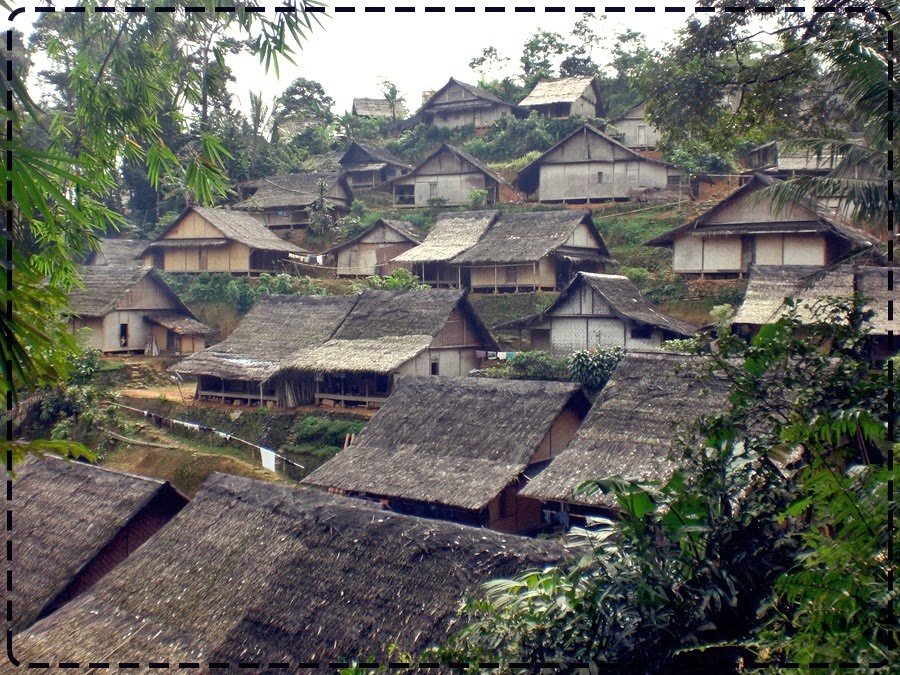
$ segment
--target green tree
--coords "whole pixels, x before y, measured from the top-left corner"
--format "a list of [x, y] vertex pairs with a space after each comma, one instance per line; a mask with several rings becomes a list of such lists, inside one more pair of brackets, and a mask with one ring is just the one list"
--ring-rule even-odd
[[406, 99], [399, 91], [396, 85], [392, 82], [385, 78], [380, 83], [382, 96], [383, 95], [388, 103], [391, 115], [391, 122], [397, 121], [397, 112], [404, 103]]

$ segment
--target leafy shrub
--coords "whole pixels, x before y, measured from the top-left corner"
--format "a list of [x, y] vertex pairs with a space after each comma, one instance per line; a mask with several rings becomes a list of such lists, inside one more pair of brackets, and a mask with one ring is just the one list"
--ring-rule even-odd
[[600, 390], [605, 386], [610, 376], [624, 356], [624, 351], [620, 346], [606, 348], [602, 347], [591, 350], [583, 350], [575, 352], [569, 356], [568, 363], [574, 381], [581, 383], [588, 390]]
[[347, 434], [358, 434], [364, 427], [366, 423], [349, 421], [331, 420], [324, 417], [310, 416], [302, 419], [293, 428], [295, 444], [313, 444], [319, 446], [334, 446], [338, 448], [343, 447], [344, 440]]
[[360, 293], [368, 289], [383, 290], [425, 290], [430, 289], [428, 285], [420, 282], [419, 278], [407, 269], [403, 268], [397, 268], [388, 276], [383, 276], [374, 275], [366, 277], [361, 281], [352, 284], [353, 292]]
[[553, 357], [546, 351], [535, 350], [517, 353], [498, 368], [485, 369], [477, 372], [476, 376], [499, 379], [555, 380], [564, 381], [570, 378], [569, 370], [566, 359]]

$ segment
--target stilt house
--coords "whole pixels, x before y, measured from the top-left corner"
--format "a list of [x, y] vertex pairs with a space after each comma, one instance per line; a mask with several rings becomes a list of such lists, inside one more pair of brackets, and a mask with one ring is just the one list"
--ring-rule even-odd
[[514, 108], [490, 92], [451, 78], [448, 82], [427, 99], [418, 113], [425, 123], [440, 127], [457, 128], [471, 125], [478, 131], [485, 129], [498, 120], [514, 114]]
[[621, 347], [626, 350], [660, 349], [662, 341], [693, 336], [697, 329], [688, 323], [662, 313], [643, 297], [638, 288], [626, 277], [618, 275], [582, 273], [577, 275], [545, 311], [501, 327], [529, 330], [532, 349], [548, 351], [558, 356], [601, 347]]
[[392, 262], [393, 258], [420, 244], [424, 235], [409, 222], [396, 220], [379, 219], [368, 229], [352, 239], [324, 251], [322, 255], [333, 256], [337, 277], [354, 277], [376, 275], [387, 276], [399, 265]]
[[263, 664], [266, 670], [302, 671], [311, 664], [341, 663], [362, 655], [384, 661], [392, 643], [403, 653], [422, 654], [426, 648], [441, 644], [458, 628], [457, 609], [464, 598], [481, 595], [483, 582], [560, 562], [565, 553], [559, 544], [386, 512], [358, 500], [215, 473], [173, 522], [76, 603], [69, 604], [16, 638], [16, 657], [27, 663], [48, 659], [85, 664], [101, 658], [113, 663], [128, 663], [140, 657], [158, 662], [197, 664], [201, 671], [215, 670], [219, 664]]
[[320, 185], [324, 185], [326, 202], [330, 205], [332, 218], [335, 222], [348, 213], [352, 199], [352, 191], [345, 177], [339, 172], [308, 172], [296, 174], [277, 175], [245, 182], [239, 185], [241, 201], [234, 205], [234, 209], [247, 212], [268, 228], [275, 231], [305, 228], [310, 222], [312, 208], [320, 198]]
[[653, 149], [659, 141], [659, 130], [649, 122], [646, 116], [646, 103], [643, 102], [611, 120], [607, 132], [609, 136], [628, 148], [636, 150]]
[[607, 515], [617, 508], [615, 495], [579, 492], [579, 487], [587, 481], [617, 476], [631, 480], [666, 481], [678, 467], [677, 463], [669, 459], [669, 453], [680, 425], [690, 425], [701, 416], [719, 413], [727, 404], [727, 385], [723, 382], [703, 378], [698, 371], [699, 357], [667, 353], [645, 353], [631, 352], [621, 361], [570, 444], [521, 490], [520, 495], [542, 501], [545, 521], [564, 525], [583, 524], [586, 515]]
[[851, 225], [842, 217], [813, 200], [787, 203], [781, 210], [776, 210], [774, 197], [759, 191], [776, 184], [778, 179], [757, 172], [747, 183], [718, 204], [695, 219], [648, 241], [645, 245], [673, 248], [673, 272], [693, 276], [736, 277], [745, 275], [752, 265], [769, 266], [827, 266], [839, 261], [851, 253], [876, 246], [879, 240], [865, 231]]
[[161, 352], [184, 354], [202, 350], [210, 329], [199, 321], [170, 288], [155, 269], [129, 265], [99, 265], [84, 267], [80, 272], [84, 288], [72, 290], [68, 299], [69, 328], [74, 332], [87, 328], [89, 345], [106, 353], [144, 351], [152, 356]]
[[83, 594], [135, 551], [184, 507], [189, 501], [167, 482], [113, 471], [75, 461], [67, 461], [54, 456], [39, 457], [31, 456], [16, 466], [12, 487], [14, 494], [15, 534], [12, 564], [15, 582], [10, 590], [4, 590], [5, 598], [13, 607], [11, 630], [18, 633], [71, 600]]
[[529, 94], [519, 103], [520, 107], [534, 111], [543, 116], [551, 118], [567, 118], [578, 116], [589, 118], [597, 116], [597, 108], [600, 98], [599, 87], [595, 78], [588, 76], [547, 79], [540, 80]]
[[412, 167], [382, 148], [354, 141], [341, 158], [339, 162], [342, 167], [345, 177], [351, 189], [363, 187], [373, 187], [397, 176], [409, 173]]
[[586, 124], [555, 145], [520, 171], [513, 184], [519, 191], [533, 196], [536, 201], [543, 203], [581, 203], [646, 199], [649, 193], [671, 191], [677, 197], [685, 173], [673, 165], [643, 156], [612, 139], [591, 125]]
[[304, 479], [305, 484], [375, 500], [398, 512], [471, 524], [507, 532], [528, 533], [541, 528], [540, 503], [517, 496], [527, 477], [567, 446], [591, 406], [577, 384], [471, 378], [417, 377], [401, 379], [395, 391], [353, 444]]
[[152, 266], [168, 272], [179, 273], [221, 272], [235, 274], [252, 274], [280, 272], [285, 269], [290, 254], [304, 254], [308, 252], [280, 238], [245, 212], [219, 208], [189, 207], [147, 247], [142, 254], [145, 266]]

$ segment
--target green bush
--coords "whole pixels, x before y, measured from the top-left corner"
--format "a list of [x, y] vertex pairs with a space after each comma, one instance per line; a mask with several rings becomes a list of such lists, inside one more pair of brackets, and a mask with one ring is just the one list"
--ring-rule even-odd
[[318, 446], [330, 446], [342, 448], [347, 434], [358, 434], [364, 427], [366, 423], [347, 421], [333, 420], [317, 416], [310, 416], [304, 418], [295, 425], [293, 431], [295, 444], [310, 444]]
[[574, 381], [581, 383], [586, 389], [596, 391], [602, 389], [606, 384], [613, 371], [624, 356], [624, 348], [617, 347], [600, 347], [593, 350], [585, 350], [577, 351], [569, 356], [568, 363]]
[[517, 353], [498, 368], [485, 369], [477, 372], [477, 376], [489, 378], [505, 379], [550, 380], [565, 381], [570, 379], [570, 374], [566, 358], [554, 358], [548, 352], [536, 350]]

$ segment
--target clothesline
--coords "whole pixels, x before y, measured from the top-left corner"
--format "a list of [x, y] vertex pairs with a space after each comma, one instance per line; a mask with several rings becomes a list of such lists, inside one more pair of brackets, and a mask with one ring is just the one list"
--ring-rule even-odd
[[276, 457], [284, 462], [305, 470], [304, 466], [285, 457], [268, 448], [237, 437], [230, 433], [207, 426], [163, 416], [148, 410], [144, 410], [118, 403], [112, 403], [112, 405], [142, 414], [146, 417], [151, 418], [157, 423], [166, 422], [189, 429], [196, 432], [210, 432], [227, 441], [236, 441], [259, 450], [263, 467], [275, 472], [274, 462]]
[[517, 352], [500, 352], [476, 350], [475, 354], [477, 358], [492, 360], [506, 360], [515, 356]]

